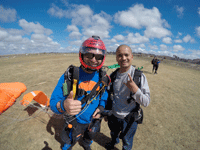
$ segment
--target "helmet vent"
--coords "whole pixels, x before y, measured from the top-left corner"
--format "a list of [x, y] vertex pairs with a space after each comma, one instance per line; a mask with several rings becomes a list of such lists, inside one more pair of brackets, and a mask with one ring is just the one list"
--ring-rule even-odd
[[93, 35], [92, 38], [94, 38], [96, 40], [100, 39], [100, 37], [95, 35]]

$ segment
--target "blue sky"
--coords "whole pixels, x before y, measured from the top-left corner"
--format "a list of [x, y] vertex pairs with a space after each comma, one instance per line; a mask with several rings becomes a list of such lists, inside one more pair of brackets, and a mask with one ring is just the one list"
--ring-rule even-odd
[[154, 1], [146, 0], [135, 1], [125, 0], [50, 0], [46, 1], [32, 0], [1, 0], [0, 5], [0, 55], [13, 54], [33, 53], [52, 52], [78, 52], [83, 41], [93, 35], [99, 35], [104, 42], [108, 51], [115, 51], [120, 44], [126, 44], [130, 46], [133, 52], [152, 53], [150, 54], [171, 56], [175, 55], [181, 58], [186, 58], [193, 59], [200, 58], [200, 2], [196, 0], [156, 0]]

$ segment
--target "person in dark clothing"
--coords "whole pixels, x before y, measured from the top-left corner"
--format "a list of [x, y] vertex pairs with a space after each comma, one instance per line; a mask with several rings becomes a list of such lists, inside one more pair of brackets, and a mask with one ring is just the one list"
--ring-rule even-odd
[[[152, 59], [151, 63], [153, 64], [152, 74], [154, 72], [154, 74], [157, 74], [157, 72], [159, 65], [160, 62], [159, 59], [158, 60], [156, 56]], [[153, 71], [155, 70], [155, 72]]]

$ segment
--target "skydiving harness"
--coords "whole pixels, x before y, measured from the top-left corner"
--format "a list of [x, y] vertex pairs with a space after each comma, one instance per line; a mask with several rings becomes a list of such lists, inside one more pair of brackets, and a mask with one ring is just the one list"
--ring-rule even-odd
[[[128, 103], [131, 103], [131, 101], [135, 101], [136, 106], [125, 118], [126, 123], [127, 121], [127, 126], [123, 132], [121, 132], [119, 137], [122, 139], [126, 134], [130, 128], [133, 123], [133, 122], [137, 122], [138, 124], [142, 124], [143, 118], [143, 112], [142, 108], [141, 108], [139, 103], [136, 102], [135, 99], [133, 99], [132, 94], [134, 93], [130, 93], [130, 98], [128, 99], [127, 100]], [[120, 69], [118, 67], [110, 76], [111, 80], [111, 84], [110, 85], [108, 98], [106, 108], [105, 108], [106, 110], [103, 115], [107, 116], [111, 116], [113, 114], [108, 111], [108, 110], [112, 110], [113, 96], [114, 92], [113, 88], [113, 84], [115, 80], [117, 75], [117, 71]], [[137, 69], [135, 69], [133, 80], [138, 87], [139, 88], [141, 88], [141, 77], [142, 71]]]
[[[98, 95], [100, 95], [100, 99], [105, 90], [105, 86], [106, 88], [110, 83], [110, 78], [106, 73], [106, 72], [101, 69], [99, 69], [99, 80], [93, 88], [89, 94], [83, 89], [78, 88], [79, 78], [79, 67], [71, 65], [70, 65], [64, 74], [64, 78], [65, 80], [63, 84], [63, 95], [66, 96], [68, 95], [70, 91], [73, 91], [73, 99], [77, 99], [79, 95], [80, 96], [84, 96], [81, 100], [81, 104], [85, 104], [85, 105], [83, 108], [82, 106], [82, 110], [77, 117], [75, 116], [69, 115], [65, 113], [64, 114], [64, 118], [67, 126], [66, 126], [64, 130], [68, 133], [70, 129], [76, 130], [77, 123], [76, 118], [84, 112], [88, 107], [93, 100], [95, 100]], [[72, 134], [72, 141], [76, 139], [75, 135]], [[98, 91], [97, 88], [100, 87], [100, 88]]]

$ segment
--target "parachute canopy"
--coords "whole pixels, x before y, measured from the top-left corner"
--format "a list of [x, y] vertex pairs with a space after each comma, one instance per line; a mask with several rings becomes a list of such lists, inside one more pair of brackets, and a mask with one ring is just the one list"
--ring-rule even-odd
[[50, 103], [49, 102], [50, 99], [46, 96], [46, 94], [41, 91], [33, 91], [29, 93], [28, 93], [25, 95], [24, 96], [22, 100], [20, 101], [21, 105], [27, 106], [32, 100], [34, 100], [39, 103], [42, 107], [49, 106]]
[[18, 82], [13, 82], [9, 83], [1, 83], [0, 86], [0, 114], [10, 107], [11, 106], [13, 105], [16, 100], [22, 93], [26, 91], [27, 88], [26, 88], [25, 84]]

